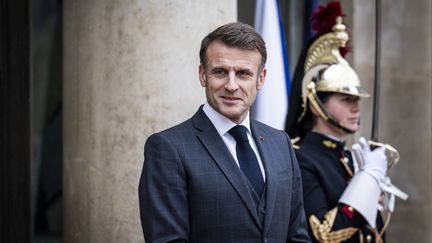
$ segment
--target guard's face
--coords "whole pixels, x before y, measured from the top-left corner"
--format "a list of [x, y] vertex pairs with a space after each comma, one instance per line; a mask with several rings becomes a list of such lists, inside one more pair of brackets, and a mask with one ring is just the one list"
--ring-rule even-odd
[[328, 112], [344, 127], [350, 130], [355, 131], [359, 129], [360, 112], [359, 101], [359, 97], [351, 95], [339, 93], [333, 93], [324, 104]]
[[261, 55], [257, 50], [251, 51], [227, 46], [221, 42], [217, 41], [211, 43], [207, 50], [206, 55], [207, 66], [200, 65], [199, 70], [199, 75], [201, 86], [205, 87], [207, 100], [212, 108], [235, 123], [239, 124], [244, 120], [248, 113], [251, 106], [256, 99], [257, 91], [262, 88], [265, 80], [266, 68], [258, 73], [261, 60]]

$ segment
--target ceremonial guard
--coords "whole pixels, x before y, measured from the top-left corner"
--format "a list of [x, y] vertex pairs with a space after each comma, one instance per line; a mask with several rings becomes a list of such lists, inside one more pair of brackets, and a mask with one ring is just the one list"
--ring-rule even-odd
[[[394, 195], [404, 198], [408, 196], [392, 185], [386, 173], [399, 159], [397, 151], [390, 145], [366, 141], [363, 137], [349, 149], [345, 145], [345, 138], [359, 129], [360, 114], [359, 97], [369, 97], [368, 93], [361, 88], [359, 78], [344, 57], [347, 51], [346, 46], [349, 38], [342, 20], [343, 16], [339, 2], [332, 2], [325, 7], [320, 7], [312, 16], [312, 25], [317, 33], [300, 57], [294, 76], [286, 129], [293, 141], [302, 176], [305, 212], [308, 220], [310, 234], [314, 242], [385, 242], [384, 232], [387, 226], [390, 214], [394, 207]], [[382, 212], [386, 217], [383, 221]]]

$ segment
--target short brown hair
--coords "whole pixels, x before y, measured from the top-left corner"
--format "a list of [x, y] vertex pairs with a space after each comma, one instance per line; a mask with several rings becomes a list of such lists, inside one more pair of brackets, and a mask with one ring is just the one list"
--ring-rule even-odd
[[223, 43], [231, 47], [235, 47], [246, 50], [258, 50], [261, 55], [261, 60], [260, 71], [264, 68], [267, 57], [266, 49], [264, 40], [262, 38], [250, 25], [239, 22], [232, 22], [219, 27], [210, 33], [202, 40], [199, 54], [200, 58], [200, 63], [204, 66], [206, 66], [206, 52], [210, 44], [214, 41], [220, 40]]

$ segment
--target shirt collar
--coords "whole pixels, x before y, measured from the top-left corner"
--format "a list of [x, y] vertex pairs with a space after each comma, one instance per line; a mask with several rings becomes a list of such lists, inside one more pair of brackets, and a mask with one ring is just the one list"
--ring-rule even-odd
[[[220, 135], [220, 136], [224, 136], [231, 128], [237, 125], [237, 124], [233, 122], [229, 119], [222, 115], [210, 106], [208, 102], [205, 102], [204, 107], [203, 105], [203, 110], [215, 127]], [[242, 122], [242, 123], [238, 125], [244, 125], [247, 129], [249, 134], [251, 134], [250, 130], [250, 126], [249, 111], [246, 117]]]
[[345, 141], [336, 137], [337, 136], [333, 136], [328, 134], [324, 134], [319, 132], [314, 129], [313, 128], [312, 132], [317, 133], [318, 133], [329, 138], [333, 140], [341, 143], [345, 143]]
[[329, 148], [334, 149], [337, 151], [341, 151], [344, 150], [345, 146], [345, 142], [342, 140], [338, 139], [333, 136], [328, 136], [330, 135], [320, 133], [316, 131], [311, 131], [305, 136], [304, 140], [314, 141], [319, 144], [325, 148]]

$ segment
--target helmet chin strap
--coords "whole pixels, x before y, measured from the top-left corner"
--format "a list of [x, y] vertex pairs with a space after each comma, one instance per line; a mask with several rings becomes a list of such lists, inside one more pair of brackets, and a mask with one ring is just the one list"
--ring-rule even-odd
[[348, 134], [352, 134], [356, 132], [356, 131], [349, 129], [343, 126], [334, 118], [329, 114], [329, 119], [327, 121], [332, 125], [342, 130], [346, 133]]
[[311, 82], [308, 86], [309, 91], [310, 91], [307, 97], [313, 107], [315, 108], [319, 115], [321, 117], [332, 125], [348, 134], [352, 134], [356, 132], [357, 131], [353, 130], [347, 128], [340, 124], [340, 122], [338, 121], [328, 112], [316, 93], [315, 86], [313, 82]]

